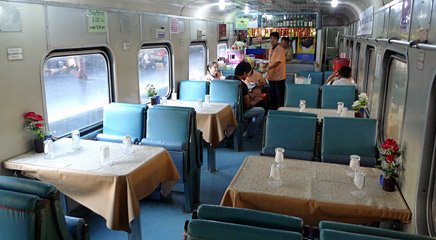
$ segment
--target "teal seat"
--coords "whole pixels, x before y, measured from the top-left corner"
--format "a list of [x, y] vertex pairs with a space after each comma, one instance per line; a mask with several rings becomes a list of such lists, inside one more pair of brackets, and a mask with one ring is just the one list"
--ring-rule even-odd
[[324, 78], [324, 84], [326, 82], [330, 75], [331, 76], [333, 73], [333, 71], [324, 71], [323, 77], [324, 75], [323, 80]]
[[179, 100], [190, 101], [195, 101], [201, 98], [204, 102], [205, 95], [207, 94], [208, 87], [208, 83], [207, 81], [187, 80], [183, 80], [180, 82], [179, 91]]
[[189, 240], [236, 240], [246, 239], [253, 240], [263, 240], [267, 239], [282, 240], [302, 240], [303, 238], [302, 234], [296, 232], [256, 227], [246, 225], [221, 222], [214, 221], [201, 219], [192, 219], [189, 223], [187, 227], [186, 239]]
[[306, 71], [301, 71], [297, 74], [300, 76], [307, 77], [310, 75], [311, 80], [311, 84], [317, 84], [319, 86], [323, 85], [323, 74], [322, 72]]
[[243, 131], [242, 126], [243, 126], [242, 122], [243, 108], [241, 84], [241, 81], [237, 80], [214, 80], [210, 82], [210, 101], [213, 102], [227, 103], [231, 106], [237, 120], [238, 126], [233, 135], [234, 150], [239, 151], [242, 147], [242, 137]]
[[393, 239], [416, 240], [435, 239], [430, 237], [414, 234], [391, 230], [365, 226], [346, 223], [335, 222], [329, 221], [322, 221], [319, 223], [320, 237], [321, 240], [338, 239], [361, 239], [365, 240], [376, 239]]
[[325, 162], [349, 165], [350, 155], [359, 155], [361, 159], [360, 162], [361, 166], [372, 167], [376, 164], [376, 132], [377, 122], [375, 119], [359, 118], [333, 117], [329, 117], [325, 116], [323, 122], [321, 149], [321, 160]]
[[44, 222], [48, 220], [48, 215], [46, 214], [48, 207], [48, 202], [35, 195], [27, 194], [19, 192], [4, 190], [0, 189], [0, 234], [2, 240], [31, 239], [49, 239], [47, 235], [48, 228], [46, 223]]
[[[37, 196], [39, 198], [43, 199], [48, 205], [47, 209], [44, 211], [47, 215], [44, 221], [47, 227], [46, 232], [47, 239], [74, 239], [76, 240], [89, 239], [89, 235], [88, 228], [83, 219], [73, 217], [65, 216], [60, 201], [60, 193], [53, 185], [43, 182], [29, 179], [5, 176], [0, 176], [0, 189], [2, 190]], [[28, 239], [26, 238], [15, 238], [18, 239]], [[0, 199], [3, 199], [3, 196]]]
[[118, 142], [122, 142], [123, 137], [127, 135], [131, 137], [133, 143], [138, 143], [145, 135], [145, 117], [147, 106], [140, 104], [118, 103], [112, 103], [103, 107], [103, 133], [97, 135], [96, 140], [101, 141]]
[[185, 212], [191, 212], [195, 205], [199, 203], [200, 185], [200, 170], [202, 162], [202, 139], [201, 134], [197, 129], [195, 112], [193, 108], [165, 106], [159, 105], [149, 109], [147, 114], [146, 133], [146, 138], [142, 139], [141, 144], [146, 145], [159, 146], [168, 150], [177, 169], [181, 178], [173, 190], [183, 192], [185, 196]]
[[281, 147], [285, 149], [284, 156], [287, 158], [306, 160], [313, 160], [315, 156], [315, 142], [317, 118], [315, 114], [305, 113], [300, 113], [285, 111], [280, 111], [270, 110], [267, 117], [264, 133], [262, 152], [263, 155], [275, 156], [275, 148]]
[[318, 106], [319, 92], [319, 85], [315, 84], [286, 84], [286, 86], [285, 107], [299, 107], [300, 100], [304, 99], [306, 102], [306, 107], [311, 108], [317, 108]]
[[321, 108], [326, 109], [337, 109], [337, 104], [338, 102], [342, 102], [344, 103], [344, 107], [346, 107], [350, 110], [352, 109], [352, 105], [353, 103], [356, 99], [356, 90], [355, 86], [347, 85], [348, 86], [336, 85], [326, 85], [321, 87]]
[[234, 76], [234, 70], [232, 69], [223, 69], [225, 70], [221, 70], [222, 74], [222, 75], [227, 77], [228, 76]]
[[202, 204], [198, 208], [193, 218], [238, 224], [248, 225], [255, 227], [261, 227], [271, 229], [281, 230], [298, 232], [302, 232], [303, 226], [303, 222], [301, 218], [280, 214], [256, 210], [250, 209], [229, 207], [216, 205]]

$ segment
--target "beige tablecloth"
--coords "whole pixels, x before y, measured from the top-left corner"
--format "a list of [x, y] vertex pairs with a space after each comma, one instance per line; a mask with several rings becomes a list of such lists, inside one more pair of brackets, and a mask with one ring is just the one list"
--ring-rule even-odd
[[[320, 122], [325, 116], [331, 117], [329, 116], [338, 117], [339, 117], [339, 114], [338, 114], [336, 109], [329, 109], [311, 108], [306, 108], [305, 111], [306, 112], [314, 113], [317, 114], [317, 118]], [[293, 107], [281, 107], [277, 110], [284, 111], [290, 111], [299, 112], [299, 108]], [[349, 109], [347, 112], [346, 117], [350, 117], [354, 118], [354, 111]]]
[[221, 103], [208, 103], [210, 104], [203, 103], [201, 108], [196, 101], [179, 101], [168, 101], [166, 105], [173, 106], [190, 107], [195, 108], [196, 112], [197, 128], [203, 132], [203, 139], [208, 143], [214, 148], [218, 146], [220, 141], [226, 137], [231, 135], [238, 125], [237, 121], [229, 104]]
[[384, 192], [379, 183], [380, 170], [373, 168], [361, 168], [360, 171], [366, 173], [364, 192], [364, 196], [355, 196], [351, 192], [358, 189], [353, 185], [353, 179], [345, 174], [350, 170], [348, 166], [335, 164], [298, 160], [291, 160], [285, 159], [281, 173], [283, 181], [282, 185], [278, 187], [273, 187], [268, 184], [271, 163], [275, 160], [271, 157], [249, 155], [228, 187], [221, 201], [221, 205], [262, 210], [301, 217], [305, 223], [316, 227], [321, 220], [328, 220], [355, 223], [366, 223], [384, 220], [399, 220], [406, 223], [411, 222], [411, 213], [399, 190], [392, 192]]
[[[170, 193], [172, 187], [179, 178], [178, 173], [168, 152], [164, 148], [134, 145], [132, 154], [125, 154], [122, 150], [122, 144], [85, 140], [81, 140], [81, 148], [77, 150], [71, 150], [71, 139], [67, 138], [55, 142], [55, 157], [47, 160], [44, 155], [30, 152], [4, 162], [5, 169], [22, 171], [24, 175], [42, 180], [53, 184], [63, 193], [106, 219], [108, 229], [130, 231], [129, 222], [139, 215], [140, 210], [139, 201], [154, 191], [163, 182], [162, 194], [166, 195]], [[111, 165], [101, 165], [100, 160], [100, 148], [103, 144], [110, 147], [110, 153]]]

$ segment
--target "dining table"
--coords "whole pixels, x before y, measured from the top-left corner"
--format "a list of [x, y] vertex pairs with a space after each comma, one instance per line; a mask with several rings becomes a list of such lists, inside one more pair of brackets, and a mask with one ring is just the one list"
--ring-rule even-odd
[[187, 107], [195, 108], [196, 113], [197, 129], [202, 130], [203, 139], [207, 144], [208, 171], [216, 172], [216, 156], [215, 149], [225, 137], [229, 137], [238, 126], [237, 121], [232, 109], [228, 103], [210, 102], [209, 103], [196, 101], [169, 100], [161, 105]]
[[364, 174], [362, 189], [358, 189], [355, 184], [354, 178], [350, 176], [351, 169], [346, 165], [291, 159], [285, 159], [280, 165], [279, 173], [281, 185], [271, 179], [271, 167], [275, 162], [274, 157], [262, 156], [248, 156], [227, 188], [220, 205], [253, 209], [301, 217], [306, 225], [317, 226], [320, 221], [326, 220], [361, 224], [365, 224], [383, 221], [398, 221], [410, 224], [412, 214], [406, 202], [398, 188], [393, 192], [384, 192], [379, 182], [381, 170], [375, 168], [359, 167], [358, 172]]
[[[35, 178], [52, 184], [61, 192], [104, 218], [109, 229], [127, 231], [129, 239], [142, 239], [140, 221], [140, 206], [139, 201], [149, 195], [159, 187], [162, 195], [167, 196], [176, 182], [180, 177], [174, 164], [169, 154], [164, 148], [144, 145], [132, 145], [128, 152], [121, 143], [114, 143], [81, 139], [79, 147], [72, 148], [72, 138], [63, 138], [54, 142], [52, 152], [48, 155], [42, 153], [28, 152], [3, 162], [4, 169], [20, 172], [26, 177]], [[104, 148], [106, 152], [102, 152]]]

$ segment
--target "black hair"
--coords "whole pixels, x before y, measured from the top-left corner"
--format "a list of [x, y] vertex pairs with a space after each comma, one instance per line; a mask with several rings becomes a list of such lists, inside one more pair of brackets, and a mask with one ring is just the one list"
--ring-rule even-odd
[[351, 73], [352, 69], [348, 66], [342, 66], [338, 72], [339, 75], [344, 78], [348, 78], [351, 77]]
[[207, 72], [209, 72], [209, 67], [210, 69], [213, 65], [218, 64], [216, 61], [211, 61], [207, 66]]
[[280, 38], [280, 34], [277, 32], [272, 32], [270, 35], [270, 37], [276, 37], [274, 38], [278, 39]]
[[244, 74], [244, 73], [248, 73], [250, 72], [252, 68], [250, 64], [251, 63], [246, 62], [242, 62], [238, 64], [235, 69], [235, 76], [240, 76]]
[[283, 41], [287, 42], [288, 45], [290, 43], [290, 41], [289, 37], [283, 37], [282, 36], [281, 41]]

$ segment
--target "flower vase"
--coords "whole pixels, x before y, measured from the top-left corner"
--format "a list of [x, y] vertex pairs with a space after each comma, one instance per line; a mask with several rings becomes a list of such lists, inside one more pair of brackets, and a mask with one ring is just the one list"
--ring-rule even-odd
[[155, 96], [154, 97], [150, 97], [150, 101], [151, 105], [157, 105], [158, 104], [157, 99]]
[[394, 179], [389, 178], [385, 178], [384, 177], [383, 182], [382, 188], [384, 191], [391, 192], [395, 191], [395, 187], [396, 183], [395, 177]]
[[34, 149], [35, 153], [43, 153], [44, 151], [44, 140], [37, 138], [39, 139], [34, 139], [33, 146], [34, 144]]
[[363, 118], [365, 115], [365, 109], [363, 108], [358, 111], [355, 111], [355, 117], [358, 118]]

